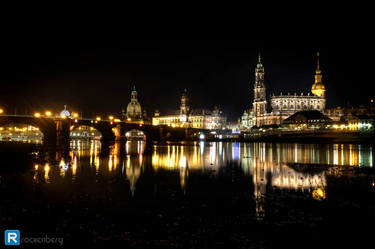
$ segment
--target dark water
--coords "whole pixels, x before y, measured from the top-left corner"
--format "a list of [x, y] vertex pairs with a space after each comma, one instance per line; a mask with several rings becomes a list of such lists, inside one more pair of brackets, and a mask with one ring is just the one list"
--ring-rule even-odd
[[[59, 152], [33, 153], [25, 163], [28, 167], [15, 170], [0, 171], [1, 215], [1, 229], [19, 229], [24, 236], [35, 237], [63, 237], [65, 246], [81, 245], [89, 247], [117, 246], [141, 248], [260, 248], [353, 247], [360, 248], [372, 239], [375, 222], [375, 195], [374, 148], [370, 145], [347, 144], [229, 143], [216, 142], [158, 146], [135, 141], [106, 146], [97, 141], [73, 141], [70, 150]], [[3, 165], [21, 164], [14, 154], [2, 155]], [[56, 244], [45, 247], [60, 247]]]

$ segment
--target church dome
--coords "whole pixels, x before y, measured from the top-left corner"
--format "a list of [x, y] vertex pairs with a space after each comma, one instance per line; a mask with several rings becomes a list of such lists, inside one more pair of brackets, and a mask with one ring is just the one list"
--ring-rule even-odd
[[127, 106], [126, 112], [126, 116], [127, 118], [136, 119], [141, 119], [142, 117], [142, 111], [140, 103], [138, 102], [137, 95], [137, 90], [136, 92], [134, 88], [133, 91], [131, 93], [131, 100]]
[[324, 96], [326, 90], [324, 84], [320, 82], [316, 82], [318, 83], [313, 84], [311, 91], [314, 95], [321, 97], [325, 97]]
[[325, 90], [325, 87], [323, 83], [315, 83], [317, 84], [313, 84], [312, 89], [313, 90]]
[[134, 102], [136, 101], [132, 101], [128, 104], [127, 109], [127, 115], [133, 116], [134, 115], [138, 115], [142, 113], [141, 108], [141, 106], [138, 101]]

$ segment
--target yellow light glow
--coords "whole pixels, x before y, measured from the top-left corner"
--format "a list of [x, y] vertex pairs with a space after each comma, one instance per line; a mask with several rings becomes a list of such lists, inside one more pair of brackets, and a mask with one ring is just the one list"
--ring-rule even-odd
[[131, 121], [131, 118], [127, 118], [127, 121]]
[[113, 116], [109, 116], [109, 120], [113, 120], [115, 118]]
[[98, 121], [101, 121], [101, 117], [96, 117], [97, 122]]
[[35, 114], [34, 112], [34, 117], [38, 118], [42, 115], [38, 112], [36, 112]]
[[76, 118], [79, 116], [78, 113], [73, 113], [73, 117]]
[[50, 117], [52, 114], [52, 112], [50, 111], [46, 111], [45, 114], [45, 116]]
[[121, 120], [119, 119], [114, 119], [114, 122], [121, 122]]
[[322, 200], [326, 198], [326, 196], [325, 192], [322, 188], [319, 188], [315, 189], [312, 193], [312, 197], [317, 200]]
[[1, 107], [0, 109], [0, 114], [3, 114], [4, 112], [4, 111]]

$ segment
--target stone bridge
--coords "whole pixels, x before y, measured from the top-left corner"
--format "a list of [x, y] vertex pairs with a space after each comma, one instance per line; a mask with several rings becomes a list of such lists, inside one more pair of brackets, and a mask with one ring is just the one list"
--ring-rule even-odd
[[11, 124], [21, 124], [30, 125], [39, 128], [39, 130], [43, 135], [43, 143], [49, 145], [64, 144], [70, 140], [70, 131], [81, 126], [85, 126], [92, 127], [101, 133], [101, 140], [105, 142], [126, 139], [125, 133], [134, 129], [143, 132], [147, 141], [168, 141], [193, 139], [195, 134], [201, 131], [206, 131], [201, 129], [183, 128], [175, 128], [167, 126], [155, 126], [151, 125], [122, 122], [115, 122], [108, 120], [103, 120], [99, 121], [90, 119], [77, 119], [49, 117], [37, 117], [25, 115], [0, 115], [0, 126]]

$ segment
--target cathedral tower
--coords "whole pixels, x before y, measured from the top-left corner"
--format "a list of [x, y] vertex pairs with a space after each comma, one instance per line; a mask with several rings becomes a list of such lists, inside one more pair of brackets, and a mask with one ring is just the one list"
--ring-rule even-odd
[[315, 95], [319, 97], [325, 97], [325, 87], [323, 83], [322, 82], [322, 76], [319, 63], [319, 51], [317, 54], [317, 68], [315, 76], [315, 83], [313, 84], [311, 92]]
[[263, 116], [265, 116], [266, 112], [267, 101], [266, 98], [266, 90], [264, 82], [264, 68], [261, 62], [261, 57], [259, 54], [258, 63], [255, 72], [254, 96], [253, 106], [254, 124], [254, 125], [259, 126], [263, 125]]

